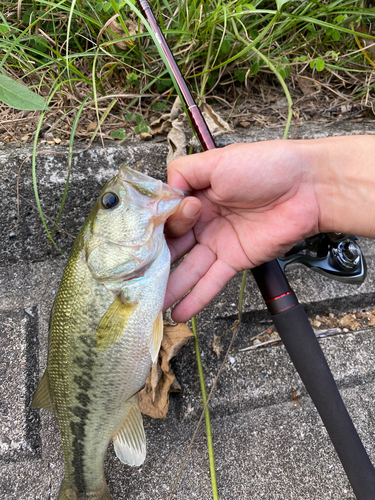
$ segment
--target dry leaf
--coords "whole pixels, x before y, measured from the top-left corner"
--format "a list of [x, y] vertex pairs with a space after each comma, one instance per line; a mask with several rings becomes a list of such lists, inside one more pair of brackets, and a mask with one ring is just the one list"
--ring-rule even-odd
[[[170, 147], [167, 159], [167, 163], [181, 156], [186, 155], [186, 151], [187, 141], [185, 131], [187, 128], [187, 120], [185, 115], [182, 111], [182, 107], [179, 99], [176, 99], [171, 112], [172, 129], [168, 136], [169, 145]], [[211, 106], [206, 103], [204, 103], [201, 107], [202, 114], [212, 135], [216, 137], [224, 133], [233, 132], [228, 122], [225, 121], [219, 114], [215, 112]], [[190, 143], [196, 147], [199, 147], [198, 141], [194, 135]]]
[[157, 396], [157, 394], [156, 389], [158, 385], [163, 373], [160, 365], [158, 362], [154, 362], [152, 366], [150, 374], [149, 373], [150, 379], [150, 383], [152, 390], [152, 400], [154, 403]]
[[167, 165], [173, 160], [186, 155], [187, 140], [185, 132], [186, 128], [185, 124], [177, 119], [171, 122], [172, 127], [167, 137], [169, 148], [167, 158]]
[[[123, 38], [129, 36], [124, 31], [120, 23], [117, 23], [114, 19], [107, 27], [120, 38]], [[124, 23], [128, 31], [130, 36], [132, 36], [143, 32], [142, 26], [140, 26], [140, 31], [138, 31], [138, 23], [131, 20], [125, 20]], [[115, 43], [116, 46], [123, 50], [128, 50], [134, 43], [130, 40], [128, 41], [120, 41]], [[116, 38], [109, 32], [110, 38], [115, 39]]]
[[182, 113], [184, 113], [183, 107], [179, 97], [177, 96], [173, 104], [170, 114], [171, 121], [173, 121], [179, 118]]
[[298, 86], [304, 95], [309, 95], [315, 92], [320, 89], [320, 85], [316, 82], [315, 82], [308, 78], [302, 76], [298, 76], [297, 78], [297, 82]]
[[221, 336], [215, 336], [212, 345], [213, 351], [214, 351], [218, 358], [220, 358], [223, 347], [220, 343], [220, 340]]
[[153, 134], [156, 135], [160, 134], [164, 134], [170, 131], [172, 126], [171, 124], [170, 113], [165, 113], [167, 114], [164, 114], [159, 118], [151, 123], [149, 127], [151, 128]]
[[93, 121], [89, 122], [89, 123], [87, 127], [87, 131], [90, 132], [95, 130], [97, 126], [97, 122], [92, 122]]
[[164, 321], [163, 339], [162, 339], [160, 352], [159, 357], [166, 358], [168, 362], [174, 357], [176, 356], [179, 351], [187, 342], [189, 338], [193, 336], [193, 334], [189, 328], [186, 323], [171, 324], [166, 321]]
[[[215, 112], [211, 106], [205, 103], [201, 106], [202, 114], [213, 137], [216, 137], [225, 133], [234, 132], [234, 130], [230, 127], [229, 123], [224, 120], [219, 114]], [[195, 147], [200, 147], [197, 139], [194, 135], [190, 143]]]
[[[160, 134], [168, 131], [167, 141], [168, 139], [169, 149], [167, 157], [167, 165], [173, 160], [186, 155], [186, 150], [188, 143], [186, 133], [189, 128], [188, 121], [185, 114], [179, 97], [176, 97], [171, 112], [164, 114], [158, 119], [151, 123], [150, 128], [154, 134]], [[233, 132], [229, 124], [218, 115], [207, 103], [202, 104], [202, 113], [213, 136], [217, 136], [227, 132]], [[190, 143], [198, 146], [195, 136]]]
[[186, 155], [187, 140], [186, 135], [187, 122], [180, 99], [176, 97], [170, 113], [165, 114], [157, 120], [151, 123], [150, 127], [154, 134], [158, 134], [168, 132], [167, 138], [169, 147], [167, 158], [167, 165], [173, 160]]
[[215, 112], [211, 106], [206, 103], [202, 104], [202, 113], [204, 117], [212, 135], [217, 136], [229, 132], [233, 132], [228, 122], [225, 121], [219, 114]]
[[178, 96], [176, 98], [172, 107], [171, 112], [163, 114], [161, 117], [154, 121], [150, 124], [150, 128], [154, 135], [168, 133], [172, 128], [172, 121], [177, 120], [183, 121], [184, 117], [185, 117], [182, 105]]
[[188, 340], [193, 334], [187, 326], [183, 323], [172, 325], [165, 321], [164, 322], [163, 338], [162, 340], [158, 360], [153, 364], [145, 385], [144, 389], [138, 393], [138, 402], [141, 412], [155, 418], [166, 418], [169, 405], [169, 393], [178, 391], [182, 390], [170, 366], [169, 361], [178, 353], [182, 346], [186, 344]]

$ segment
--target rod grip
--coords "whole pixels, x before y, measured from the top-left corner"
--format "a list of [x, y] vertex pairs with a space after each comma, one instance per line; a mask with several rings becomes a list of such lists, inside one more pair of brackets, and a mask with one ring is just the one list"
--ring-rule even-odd
[[343, 402], [319, 343], [302, 306], [298, 304], [285, 311], [275, 314], [272, 318], [282, 340], [305, 386], [321, 417], [344, 468], [358, 500], [375, 500], [375, 470], [360, 439]]

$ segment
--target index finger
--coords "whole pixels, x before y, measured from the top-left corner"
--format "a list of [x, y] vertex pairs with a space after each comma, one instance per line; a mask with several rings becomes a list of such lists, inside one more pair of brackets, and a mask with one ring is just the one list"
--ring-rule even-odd
[[197, 190], [204, 189], [210, 186], [212, 174], [219, 162], [219, 158], [222, 154], [222, 150], [218, 149], [214, 149], [201, 153], [181, 157], [171, 162], [168, 166], [168, 183], [183, 190]]

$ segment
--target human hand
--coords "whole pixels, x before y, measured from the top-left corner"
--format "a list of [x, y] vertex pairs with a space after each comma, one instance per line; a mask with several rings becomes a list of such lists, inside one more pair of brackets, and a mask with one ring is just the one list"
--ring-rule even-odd
[[[193, 190], [195, 198], [189, 197], [181, 204], [181, 208], [168, 220], [167, 233], [173, 262], [192, 250], [171, 275], [168, 284], [165, 307], [170, 306], [192, 290], [174, 309], [172, 316], [175, 321], [185, 321], [205, 307], [237, 272], [257, 266], [284, 254], [296, 243], [313, 234], [332, 231], [375, 238], [375, 136], [361, 135], [298, 141], [271, 141], [248, 144], [237, 144], [176, 160], [169, 165], [169, 183], [184, 190]], [[199, 211], [195, 216], [185, 217], [182, 212], [190, 212]]]
[[[314, 190], [313, 175], [301, 141], [271, 141], [251, 144], [236, 144], [220, 149], [181, 158], [171, 163], [168, 170], [168, 182], [181, 189], [191, 190], [202, 204], [202, 210], [195, 226], [187, 232], [189, 224], [184, 221], [181, 210], [169, 220], [169, 235], [168, 242], [174, 262], [192, 249], [190, 253], [170, 276], [164, 307], [169, 307], [191, 289], [190, 293], [175, 307], [172, 316], [175, 321], [185, 321], [205, 307], [237, 272], [257, 266], [283, 254], [299, 241], [319, 231], [319, 208]], [[192, 206], [199, 210], [199, 202], [192, 197], [184, 200], [184, 208]]]

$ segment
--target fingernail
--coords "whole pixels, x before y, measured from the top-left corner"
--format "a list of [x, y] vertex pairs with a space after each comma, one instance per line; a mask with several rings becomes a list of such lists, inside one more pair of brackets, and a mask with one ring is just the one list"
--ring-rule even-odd
[[201, 206], [196, 203], [188, 202], [187, 202], [183, 208], [183, 215], [188, 218], [194, 218], [200, 210], [201, 208]]

